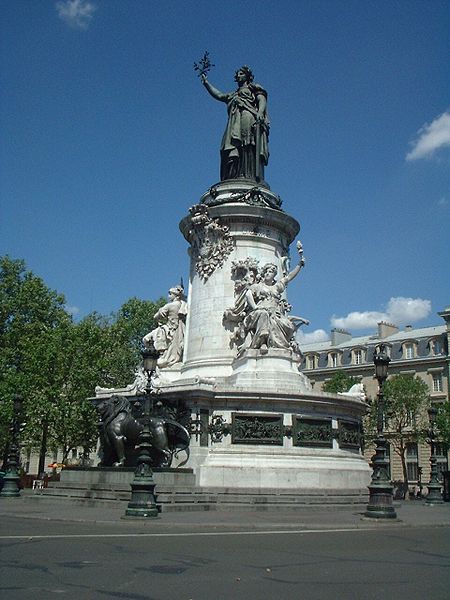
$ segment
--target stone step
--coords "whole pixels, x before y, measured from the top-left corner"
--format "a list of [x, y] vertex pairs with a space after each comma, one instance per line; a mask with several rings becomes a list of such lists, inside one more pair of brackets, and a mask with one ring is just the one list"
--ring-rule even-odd
[[367, 498], [361, 496], [347, 497], [321, 497], [304, 495], [296, 497], [281, 497], [273, 496], [269, 497], [239, 496], [234, 495], [226, 496], [196, 495], [167, 495], [158, 493], [157, 496], [158, 503], [165, 504], [190, 503], [196, 503], [247, 505], [261, 505], [276, 504], [277, 506], [290, 504], [294, 505], [305, 504], [324, 504], [328, 505], [337, 504], [351, 504], [367, 502]]
[[[239, 488], [199, 487], [195, 485], [195, 477], [191, 470], [163, 470], [154, 473], [156, 486], [155, 490], [156, 500], [162, 511], [191, 510], [229, 510], [238, 509], [260, 510], [293, 509], [303, 506], [325, 505], [329, 506], [362, 505], [368, 502], [368, 489], [329, 490], [317, 489]], [[122, 506], [130, 500], [131, 491], [130, 484], [135, 474], [132, 469], [113, 469], [96, 468], [92, 469], [66, 469], [60, 482], [50, 482], [47, 488], [35, 492], [37, 496], [82, 503], [88, 506], [114, 505]]]
[[[216, 493], [203, 489], [182, 489], [156, 490], [157, 503], [162, 506], [162, 511], [167, 507], [192, 507], [197, 506], [200, 510], [201, 506], [222, 506], [235, 507], [239, 506], [260, 507], [282, 507], [308, 505], [330, 505], [328, 506], [363, 504], [367, 503], [367, 491], [356, 491], [352, 494], [348, 493], [342, 494], [336, 492], [328, 494], [324, 493], [310, 493], [309, 489], [297, 494], [289, 493], [280, 494], [250, 493], [248, 489], [244, 494], [239, 490]], [[118, 490], [113, 486], [106, 486], [98, 485], [87, 488], [72, 486], [58, 486], [54, 485], [41, 491], [41, 495], [48, 497], [98, 501], [103, 500], [121, 503], [130, 501], [130, 487]]]
[[[236, 510], [240, 512], [245, 511], [275, 511], [279, 510], [286, 511], [297, 511], [301, 508], [307, 508], [312, 510], [320, 508], [324, 504], [318, 503], [309, 503], [286, 504], [281, 505], [277, 503], [257, 504], [236, 504], [218, 503], [214, 504], [208, 503], [188, 503], [184, 504], [162, 504], [158, 506], [160, 513], [194, 511], [231, 511]], [[349, 506], [348, 502], [341, 504], [327, 504], [327, 506], [335, 510], [338, 510]], [[356, 509], [361, 509], [365, 508], [368, 500], [356, 502], [350, 505]]]
[[[323, 503], [315, 501], [311, 502], [307, 502], [305, 497], [305, 501], [296, 503], [284, 503], [282, 504], [270, 502], [264, 503], [234, 503], [218, 502], [214, 503], [208, 502], [194, 502], [160, 503], [157, 498], [158, 509], [161, 513], [176, 512], [199, 511], [231, 511], [235, 510], [242, 511], [274, 511], [279, 510], [296, 512], [301, 508], [307, 508], [312, 510], [321, 508]], [[115, 499], [84, 497], [50, 496], [51, 500], [55, 500], [88, 507], [119, 507], [125, 509], [130, 497], [129, 493], [128, 496], [120, 500]], [[337, 510], [350, 506], [348, 502], [341, 503], [328, 503], [326, 504], [330, 509]], [[367, 499], [353, 502], [350, 505], [356, 509], [364, 508], [367, 504]], [[28, 499], [34, 502], [44, 501], [49, 498], [44, 495], [36, 495]]]

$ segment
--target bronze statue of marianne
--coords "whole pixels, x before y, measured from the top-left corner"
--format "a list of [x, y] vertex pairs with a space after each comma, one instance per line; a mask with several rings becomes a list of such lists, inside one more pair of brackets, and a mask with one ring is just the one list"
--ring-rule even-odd
[[238, 86], [236, 92], [224, 93], [218, 90], [208, 81], [206, 71], [200, 74], [201, 81], [210, 94], [214, 98], [227, 104], [228, 120], [221, 144], [221, 180], [240, 178], [246, 178], [257, 182], [264, 181], [264, 167], [268, 164], [269, 152], [268, 148], [269, 122], [267, 108], [267, 93], [263, 87], [253, 82], [253, 74], [249, 66], [243, 66], [235, 72], [235, 80]]

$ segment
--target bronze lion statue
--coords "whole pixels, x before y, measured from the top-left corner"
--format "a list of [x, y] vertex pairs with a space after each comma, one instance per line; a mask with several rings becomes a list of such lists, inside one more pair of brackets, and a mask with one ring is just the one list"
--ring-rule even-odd
[[[137, 455], [136, 451], [139, 435], [143, 429], [143, 425], [132, 416], [132, 407], [128, 398], [118, 395], [114, 395], [102, 401], [98, 405], [101, 458], [100, 466], [135, 466]], [[152, 437], [152, 453], [153, 467], [170, 467], [174, 456], [184, 450], [187, 456], [184, 462], [177, 466], [183, 466], [188, 461], [190, 437], [189, 432], [181, 424], [169, 417], [164, 415], [162, 402], [157, 402], [157, 413], [150, 415], [150, 429]]]

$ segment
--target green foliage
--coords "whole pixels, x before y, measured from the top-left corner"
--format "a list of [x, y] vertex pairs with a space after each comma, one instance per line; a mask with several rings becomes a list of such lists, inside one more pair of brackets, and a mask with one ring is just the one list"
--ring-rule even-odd
[[0, 452], [4, 453], [9, 441], [9, 432], [12, 414], [12, 397], [19, 392], [24, 399], [24, 418], [26, 425], [21, 438], [23, 444], [40, 451], [42, 468], [47, 448], [61, 448], [65, 458], [71, 449], [79, 447], [92, 448], [96, 444], [97, 433], [95, 412], [88, 398], [95, 395], [95, 386], [119, 387], [133, 382], [133, 373], [140, 360], [140, 349], [142, 337], [155, 327], [154, 314], [164, 302], [143, 301], [133, 298], [126, 302], [116, 314], [106, 317], [93, 313], [76, 323], [66, 310], [64, 296], [48, 288], [42, 280], [27, 269], [24, 262], [6, 257], [0, 257]]
[[360, 380], [354, 377], [348, 375], [343, 371], [338, 371], [332, 376], [330, 380], [326, 381], [323, 387], [323, 392], [333, 393], [346, 392], [354, 385], [361, 382]]
[[[401, 460], [404, 483], [408, 483], [406, 460], [406, 451], [408, 442], [416, 442], [423, 438], [427, 425], [427, 409], [429, 402], [429, 393], [428, 386], [420, 377], [408, 374], [401, 374], [393, 376], [386, 381], [383, 388], [385, 403], [386, 426], [385, 433], [386, 437]], [[377, 406], [377, 399], [371, 403], [370, 413], [366, 422], [368, 438], [375, 437]]]
[[[64, 346], [71, 324], [71, 318], [64, 309], [65, 300], [63, 296], [48, 288], [41, 279], [26, 269], [23, 260], [14, 260], [6, 256], [0, 259], [0, 397], [2, 401], [10, 406], [13, 395], [19, 393], [24, 397], [27, 426], [24, 435], [31, 445], [37, 445], [42, 437], [43, 423], [51, 404], [60, 392], [65, 372], [65, 358], [61, 350]], [[8, 433], [3, 425], [1, 432], [1, 446], [4, 448], [8, 442]]]
[[436, 418], [436, 422], [439, 440], [449, 445], [450, 445], [450, 403], [448, 401], [439, 406], [438, 413]]
[[428, 385], [420, 377], [407, 374], [393, 375], [394, 376], [386, 381], [384, 388], [384, 394], [387, 401], [389, 421], [389, 428], [400, 433], [405, 430], [422, 431], [426, 417], [426, 409], [428, 405], [429, 395]]
[[164, 298], [155, 303], [131, 297], [112, 317], [112, 321], [109, 330], [109, 338], [107, 366], [103, 374], [103, 380], [106, 386], [123, 386], [133, 381], [134, 372], [141, 359], [140, 352], [143, 337], [150, 331], [155, 328], [154, 316], [158, 309], [165, 304]]

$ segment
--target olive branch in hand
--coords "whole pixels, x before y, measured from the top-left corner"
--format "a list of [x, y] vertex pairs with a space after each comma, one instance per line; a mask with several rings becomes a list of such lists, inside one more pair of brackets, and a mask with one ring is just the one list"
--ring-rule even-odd
[[194, 62], [194, 70], [199, 72], [198, 73], [198, 77], [205, 76], [206, 76], [210, 69], [215, 66], [215, 65], [211, 63], [209, 56], [209, 52], [207, 51], [206, 50], [203, 56], [198, 63]]

